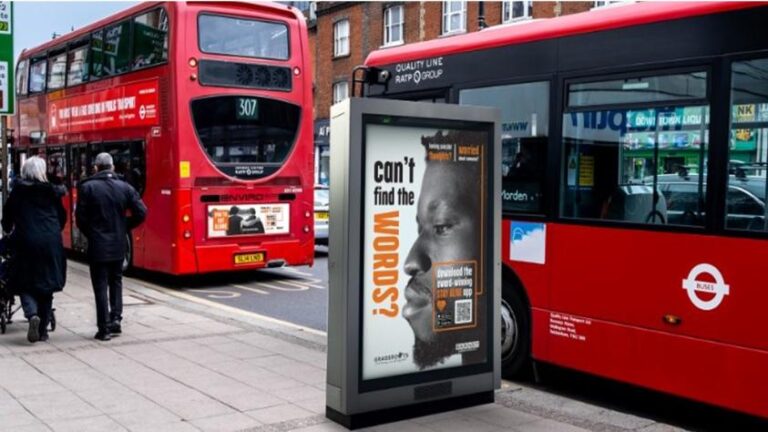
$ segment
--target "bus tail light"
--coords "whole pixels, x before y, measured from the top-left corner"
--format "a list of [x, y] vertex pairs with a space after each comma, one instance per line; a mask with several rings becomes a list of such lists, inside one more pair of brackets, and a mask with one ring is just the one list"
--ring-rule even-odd
[[293, 72], [295, 76], [299, 76], [301, 73], [301, 71], [299, 67], [294, 67]]
[[183, 234], [183, 236], [185, 239], [189, 239], [193, 236], [192, 235], [190, 230], [185, 230]]
[[311, 216], [311, 212], [308, 210], [306, 211], [305, 212], [305, 217], [309, 218]]
[[189, 66], [193, 68], [196, 67], [197, 67], [198, 63], [197, 59], [193, 57], [192, 56], [189, 60]]
[[182, 217], [182, 221], [185, 223], [188, 223], [190, 220], [190, 216], [188, 214], [184, 214]]
[[303, 230], [305, 233], [309, 233], [310, 229], [310, 227], [306, 225], [305, 225], [303, 229]]

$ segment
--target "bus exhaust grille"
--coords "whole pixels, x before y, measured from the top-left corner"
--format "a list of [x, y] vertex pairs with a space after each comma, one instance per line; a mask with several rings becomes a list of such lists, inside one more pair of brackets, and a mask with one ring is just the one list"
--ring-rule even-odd
[[292, 87], [291, 72], [290, 68], [253, 64], [235, 63], [207, 60], [201, 60], [199, 64], [199, 81], [202, 85], [247, 88], [253, 88], [290, 91]]

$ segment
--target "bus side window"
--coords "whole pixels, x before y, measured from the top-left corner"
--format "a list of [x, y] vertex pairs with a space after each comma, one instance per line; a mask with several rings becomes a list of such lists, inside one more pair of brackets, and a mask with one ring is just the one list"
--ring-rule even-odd
[[163, 7], [135, 17], [134, 19], [133, 30], [133, 54], [132, 69], [138, 69], [167, 61], [168, 55], [168, 17]]
[[87, 60], [88, 45], [81, 45], [70, 49], [67, 55], [67, 80], [66, 85], [69, 86], [77, 85], [89, 80], [89, 66]]
[[768, 149], [765, 144], [768, 133], [768, 78], [765, 72], [768, 68], [768, 57], [732, 63], [732, 68], [730, 132], [728, 189], [725, 225], [727, 229], [755, 231], [768, 231], [768, 207], [766, 203], [768, 199]]
[[46, 78], [47, 60], [46, 58], [31, 60], [31, 63], [29, 77], [29, 93], [38, 93], [45, 90]]
[[17, 94], [23, 95], [27, 95], [28, 69], [28, 60], [25, 59], [19, 62], [17, 67], [16, 76], [16, 90]]
[[103, 49], [104, 45], [103, 36], [103, 30], [99, 30], [92, 33], [90, 47], [88, 63], [90, 64], [90, 77], [95, 78], [99, 78], [103, 76], [103, 62], [104, 56]]
[[488, 106], [500, 108], [502, 115], [502, 154], [500, 162], [502, 166], [502, 207], [504, 212], [510, 212], [528, 214], [543, 214], [548, 140], [549, 110], [549, 81], [536, 82], [462, 90], [460, 94], [460, 104], [465, 105]]
[[103, 71], [105, 76], [114, 75], [129, 71], [131, 66], [130, 41], [130, 35], [131, 21], [125, 21], [104, 29], [103, 52]]

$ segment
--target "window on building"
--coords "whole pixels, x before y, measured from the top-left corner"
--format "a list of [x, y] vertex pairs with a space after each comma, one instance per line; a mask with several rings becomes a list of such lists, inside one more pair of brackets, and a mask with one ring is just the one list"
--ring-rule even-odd
[[499, 108], [501, 112], [502, 130], [502, 207], [504, 212], [531, 214], [540, 214], [544, 213], [547, 150], [548, 146], [549, 82], [545, 81], [461, 90], [459, 98], [462, 105], [489, 106]]
[[384, 45], [387, 46], [402, 44], [404, 41], [404, 7], [401, 5], [387, 7], [384, 12]]
[[730, 142], [728, 159], [730, 163], [725, 226], [730, 229], [758, 231], [768, 231], [766, 213], [767, 189], [768, 163], [768, 58], [732, 63], [731, 94]]
[[29, 93], [37, 93], [45, 90], [46, 77], [47, 61], [45, 58], [30, 61], [31, 63], [29, 77]]
[[16, 90], [18, 94], [25, 95], [27, 94], [27, 86], [28, 76], [27, 74], [28, 60], [23, 60], [18, 63], [16, 74]]
[[524, 1], [503, 1], [502, 19], [503, 23], [507, 23], [523, 19], [532, 18], [532, 1], [528, 0]]
[[568, 218], [595, 219], [640, 224], [665, 224], [703, 227], [705, 222], [706, 174], [710, 116], [706, 90], [708, 77], [705, 71], [649, 76], [568, 85], [567, 104], [570, 108], [563, 116], [563, 175], [561, 193], [561, 215]]
[[466, 1], [445, 1], [443, 4], [443, 34], [448, 34], [462, 32], [466, 31]]
[[341, 81], [333, 84], [333, 104], [337, 103], [347, 98], [349, 94], [349, 89], [347, 81]]
[[88, 46], [87, 43], [70, 49], [67, 56], [67, 86], [77, 85], [89, 80], [89, 69], [87, 61]]
[[164, 9], [160, 8], [138, 16], [134, 19], [133, 30], [133, 69], [149, 66], [167, 61], [168, 53], [168, 18]]
[[599, 8], [621, 3], [631, 3], [634, 1], [630, 0], [595, 0], [593, 6], [593, 8]]
[[49, 56], [48, 65], [48, 82], [47, 86], [48, 90], [53, 90], [63, 88], [65, 83], [66, 69], [66, 59], [67, 57], [66, 52]]
[[349, 42], [349, 20], [344, 19], [339, 21], [334, 24], [334, 55], [335, 57], [347, 55], [350, 53]]

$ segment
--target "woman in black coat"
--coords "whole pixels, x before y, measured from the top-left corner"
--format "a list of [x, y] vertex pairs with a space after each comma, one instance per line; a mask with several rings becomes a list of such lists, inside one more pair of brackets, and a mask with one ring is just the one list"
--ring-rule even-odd
[[11, 291], [21, 296], [25, 314], [29, 322], [28, 341], [33, 342], [48, 340], [47, 328], [50, 320], [53, 294], [64, 289], [67, 265], [62, 242], [61, 232], [65, 225], [67, 216], [61, 201], [60, 194], [46, 179], [46, 163], [42, 158], [35, 156], [26, 160], [21, 171], [21, 180], [17, 181], [8, 199], [3, 207], [2, 228], [5, 233], [10, 233], [10, 243], [13, 253], [10, 271], [10, 282]]

